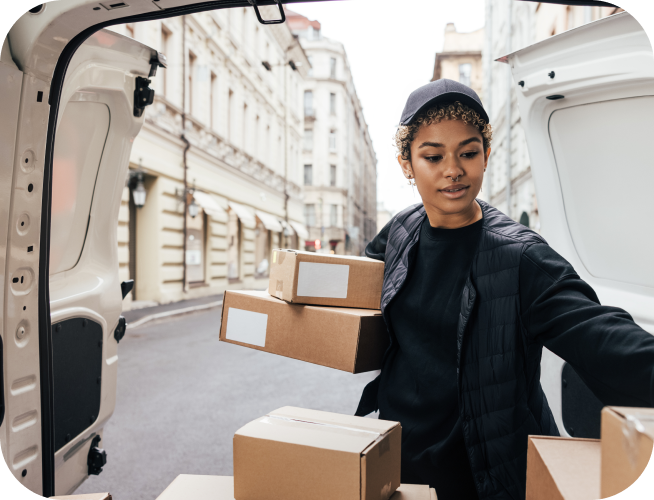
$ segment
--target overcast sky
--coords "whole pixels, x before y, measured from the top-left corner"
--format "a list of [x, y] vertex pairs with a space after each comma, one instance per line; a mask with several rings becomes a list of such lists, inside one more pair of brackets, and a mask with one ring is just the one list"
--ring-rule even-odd
[[377, 184], [378, 200], [393, 212], [420, 201], [419, 194], [407, 185], [396, 159], [392, 139], [407, 97], [412, 91], [431, 80], [435, 53], [442, 50], [444, 29], [448, 22], [454, 22], [458, 31], [472, 31], [484, 26], [484, 0], [343, 0], [324, 2], [289, 4], [290, 9], [321, 22], [323, 35], [342, 42], [347, 52], [358, 96], [361, 101], [378, 160], [378, 175]]

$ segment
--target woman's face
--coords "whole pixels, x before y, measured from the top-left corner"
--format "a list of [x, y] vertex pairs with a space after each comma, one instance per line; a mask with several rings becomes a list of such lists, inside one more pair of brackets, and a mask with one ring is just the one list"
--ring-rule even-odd
[[458, 214], [462, 215], [473, 208], [473, 203], [481, 188], [490, 149], [484, 154], [482, 135], [477, 128], [460, 120], [444, 120], [438, 123], [420, 127], [411, 145], [411, 160], [404, 160], [399, 156], [399, 161], [406, 177], [414, 178], [418, 191], [427, 210], [435, 211], [442, 216]]

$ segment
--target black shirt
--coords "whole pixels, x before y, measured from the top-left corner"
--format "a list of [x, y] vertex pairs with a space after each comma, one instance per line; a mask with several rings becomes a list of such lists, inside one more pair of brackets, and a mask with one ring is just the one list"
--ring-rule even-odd
[[[395, 347], [387, 358], [381, 374], [378, 396], [380, 418], [401, 422], [403, 428], [402, 483], [428, 484], [435, 488], [440, 500], [477, 498], [459, 421], [456, 375], [457, 358], [456, 331], [462, 290], [479, 240], [482, 221], [457, 229], [433, 229], [425, 217], [405, 283], [387, 308]], [[593, 289], [578, 276], [570, 264], [546, 244], [533, 244], [522, 253], [519, 270], [520, 318], [528, 340], [543, 345], [568, 362], [604, 404], [626, 406], [651, 406], [654, 402], [654, 338], [634, 323], [630, 315], [622, 309], [601, 305]], [[383, 259], [383, 253], [377, 256], [372, 246], [367, 256]]]
[[398, 347], [390, 355], [382, 371], [378, 399], [381, 419], [399, 421], [402, 426], [402, 483], [417, 484], [428, 484], [436, 489], [439, 500], [476, 498], [476, 491], [464, 443], [458, 408], [457, 373], [457, 346], [456, 335], [462, 290], [479, 240], [483, 220], [461, 228], [453, 229], [432, 228], [426, 217], [420, 233], [417, 249], [405, 284], [389, 306], [389, 317]]

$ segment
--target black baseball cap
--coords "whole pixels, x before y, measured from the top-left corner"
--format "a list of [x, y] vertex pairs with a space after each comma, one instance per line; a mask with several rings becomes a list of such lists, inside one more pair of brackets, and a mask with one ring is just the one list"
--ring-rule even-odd
[[429, 83], [419, 88], [411, 93], [407, 101], [401, 118], [400, 125], [409, 125], [416, 115], [424, 109], [435, 104], [446, 105], [458, 101], [467, 106], [478, 113], [482, 119], [489, 123], [489, 118], [476, 92], [469, 87], [459, 82], [448, 79], [440, 79]]

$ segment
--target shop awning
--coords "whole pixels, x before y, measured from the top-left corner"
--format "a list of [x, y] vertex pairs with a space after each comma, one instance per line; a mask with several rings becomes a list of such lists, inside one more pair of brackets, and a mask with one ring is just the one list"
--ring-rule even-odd
[[309, 235], [308, 231], [304, 225], [298, 222], [294, 221], [289, 221], [289, 223], [296, 233], [301, 240], [308, 240], [309, 236]]
[[226, 211], [222, 208], [216, 199], [210, 194], [199, 191], [195, 191], [193, 195], [196, 202], [207, 214], [214, 218], [221, 219], [226, 215]]
[[266, 229], [271, 231], [278, 232], [284, 231], [282, 225], [277, 217], [271, 214], [258, 210], [255, 211], [257, 217], [260, 219]]
[[229, 208], [234, 211], [241, 222], [245, 227], [252, 229], [256, 228], [256, 222], [254, 210], [251, 208], [241, 204], [233, 202], [229, 202]]

